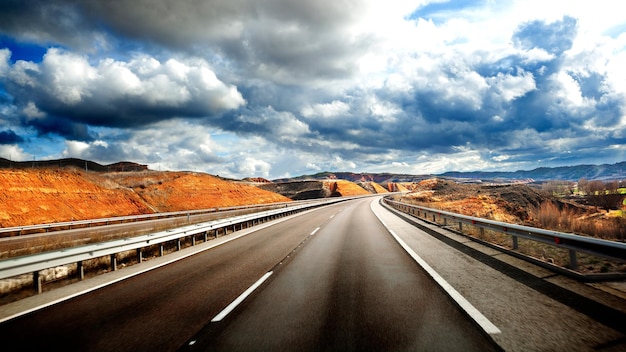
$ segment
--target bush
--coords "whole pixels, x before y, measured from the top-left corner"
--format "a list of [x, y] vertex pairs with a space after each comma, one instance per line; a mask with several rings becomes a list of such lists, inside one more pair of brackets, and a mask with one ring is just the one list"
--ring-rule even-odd
[[560, 208], [552, 202], [547, 201], [542, 203], [538, 208], [534, 209], [533, 216], [539, 227], [552, 230], [564, 232], [571, 232], [597, 238], [622, 241], [626, 238], [626, 216], [608, 218], [599, 214], [595, 215], [589, 214], [582, 214], [573, 208], [565, 206]]

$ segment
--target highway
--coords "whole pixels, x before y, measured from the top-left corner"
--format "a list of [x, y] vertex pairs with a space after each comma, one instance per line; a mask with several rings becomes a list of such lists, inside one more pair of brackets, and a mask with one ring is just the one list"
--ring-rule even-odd
[[[371, 212], [371, 197], [326, 207], [286, 219], [237, 239], [173, 263], [0, 324], [0, 340], [11, 350], [35, 350], [44, 349], [105, 351], [172, 350], [192, 348], [196, 350], [375, 350], [494, 350], [494, 346], [486, 336], [397, 244]], [[270, 277], [240, 305], [218, 322], [211, 321], [242, 293], [270, 271]]]
[[344, 206], [316, 231], [309, 243], [300, 250], [287, 265], [277, 266], [273, 272], [274, 279], [237, 314], [222, 321], [213, 323], [187, 343], [191, 350], [205, 350], [222, 351], [242, 350], [354, 351], [435, 351], [489, 351], [494, 349], [484, 336], [391, 237], [370, 210], [371, 199], [364, 199]]
[[74, 351], [247, 351], [270, 350], [325, 351], [591, 351], [626, 351], [626, 298], [610, 285], [581, 283], [474, 242], [465, 237], [425, 223], [417, 227], [381, 206], [376, 196], [337, 203], [251, 227], [163, 257], [159, 257], [0, 307], [0, 340], [5, 351], [55, 350]]

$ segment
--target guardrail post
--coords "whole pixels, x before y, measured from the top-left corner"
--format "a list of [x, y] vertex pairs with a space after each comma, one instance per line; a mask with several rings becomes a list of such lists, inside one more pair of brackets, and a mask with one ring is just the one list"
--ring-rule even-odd
[[78, 278], [80, 281], [84, 280], [84, 268], [83, 261], [78, 261], [77, 264], [77, 274]]
[[159, 246], [159, 255], [161, 258], [164, 254], [164, 245], [161, 243]]
[[181, 249], [181, 240], [179, 239], [177, 239], [177, 251], [180, 251]]
[[446, 226], [447, 226], [447, 218], [445, 217], [443, 217], [443, 225]]
[[204, 242], [207, 242], [208, 240], [208, 232], [210, 231], [205, 231], [204, 234]]
[[459, 232], [461, 232], [462, 234], [463, 230], [463, 225], [461, 221], [459, 221]]
[[512, 236], [512, 245], [514, 250], [520, 249], [519, 248], [518, 241], [518, 237], [516, 236]]
[[192, 235], [192, 246], [195, 246], [196, 244], [196, 240], [195, 235]]
[[116, 254], [111, 254], [110, 257], [110, 262], [112, 272], [117, 270], [117, 263]]
[[143, 258], [142, 257], [142, 253], [141, 248], [137, 248], [136, 251], [137, 255], [137, 259], [138, 263], [141, 263]]
[[485, 234], [485, 229], [482, 227], [480, 227], [480, 233], [479, 238], [482, 240], [484, 240]]
[[33, 271], [33, 282], [35, 291], [37, 294], [41, 294], [42, 292], [42, 278], [40, 275], [39, 271], [35, 271], [34, 273]]
[[578, 268], [576, 251], [571, 249], [569, 250], [570, 268], [572, 270], [577, 270]]

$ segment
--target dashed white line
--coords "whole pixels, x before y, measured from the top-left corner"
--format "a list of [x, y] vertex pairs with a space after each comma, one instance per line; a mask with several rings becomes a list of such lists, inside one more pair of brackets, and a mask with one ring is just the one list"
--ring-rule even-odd
[[225, 318], [226, 316], [240, 304], [256, 289], [265, 281], [271, 276], [273, 272], [271, 271], [264, 275], [256, 282], [245, 291], [230, 304], [214, 317], [210, 322], [218, 322]]
[[315, 230], [310, 233], [310, 236], [314, 235], [319, 229], [320, 231], [320, 227], [317, 227]]
[[371, 205], [372, 210], [376, 216], [395, 239], [404, 249], [447, 293], [487, 334], [498, 334], [502, 331], [490, 321], [477, 309], [468, 301], [429, 265], [411, 248], [392, 230], [387, 225], [373, 209], [373, 201]]

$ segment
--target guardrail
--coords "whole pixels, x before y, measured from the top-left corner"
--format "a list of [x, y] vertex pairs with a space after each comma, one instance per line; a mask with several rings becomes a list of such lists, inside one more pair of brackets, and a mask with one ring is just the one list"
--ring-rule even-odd
[[146, 214], [114, 217], [102, 218], [51, 223], [12, 227], [0, 228], [0, 237], [7, 237], [8, 234], [14, 233], [18, 235], [22, 235], [28, 233], [32, 233], [43, 230], [47, 232], [54, 230], [78, 228], [79, 227], [90, 227], [96, 225], [100, 226], [109, 224], [161, 219], [167, 218], [180, 217], [226, 211], [245, 209], [250, 209], [259, 207], [278, 206], [292, 204], [291, 202], [282, 202], [278, 203], [274, 203], [240, 206], [213, 208], [194, 210]]
[[163, 244], [170, 241], [177, 241], [177, 249], [181, 250], [181, 239], [190, 237], [194, 246], [198, 235], [202, 235], [206, 243], [211, 232], [217, 238], [221, 229], [225, 235], [230, 227], [235, 232], [238, 224], [242, 229], [245, 223], [246, 227], [313, 208], [347, 200], [353, 198], [334, 198], [329, 200], [314, 202], [308, 202], [304, 204], [212, 221], [154, 233], [145, 235], [100, 243], [31, 255], [0, 260], [0, 280], [21, 275], [32, 273], [34, 287], [38, 294], [42, 292], [42, 280], [39, 272], [45, 269], [72, 264], [77, 264], [77, 271], [79, 279], [84, 279], [84, 269], [83, 262], [96, 258], [110, 256], [111, 270], [117, 270], [117, 254], [125, 251], [136, 250], [138, 262], [142, 261], [142, 248], [159, 245], [159, 254], [163, 256]]
[[[622, 262], [626, 262], [626, 243], [612, 241], [549, 230], [479, 218], [405, 203], [393, 200], [389, 197], [384, 197], [384, 202], [397, 210], [419, 218], [423, 218], [436, 223], [438, 217], [444, 226], [448, 226], [448, 221], [456, 222], [458, 226], [458, 231], [462, 233], [464, 224], [468, 224], [479, 228], [483, 236], [485, 229], [491, 230], [511, 236], [511, 247], [515, 250], [519, 250], [518, 237], [560, 248], [569, 250], [569, 269], [573, 271], [578, 270], [577, 256], [578, 252]], [[573, 274], [571, 271], [565, 274]], [[593, 278], [589, 274], [588, 279]]]

